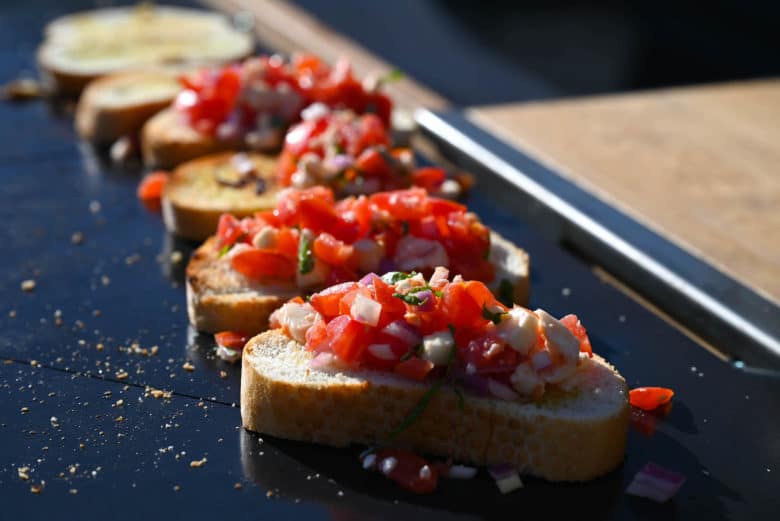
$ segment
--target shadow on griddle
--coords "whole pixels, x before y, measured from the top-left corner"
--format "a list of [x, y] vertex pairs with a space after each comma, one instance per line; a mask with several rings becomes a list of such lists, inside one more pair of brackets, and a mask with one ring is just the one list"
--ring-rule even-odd
[[353, 447], [341, 449], [256, 435], [241, 429], [240, 434], [241, 456], [245, 477], [277, 495], [293, 500], [312, 501], [334, 506], [341, 510], [354, 509], [362, 513], [361, 504], [369, 501], [390, 508], [390, 504], [400, 503], [407, 507], [418, 507], [430, 511], [465, 513], [487, 519], [505, 520], [510, 512], [522, 512], [524, 520], [535, 513], [544, 514], [544, 519], [560, 519], [588, 512], [588, 518], [598, 519], [611, 517], [620, 502], [625, 481], [622, 467], [604, 477], [583, 484], [565, 483], [551, 483], [537, 478], [524, 478], [525, 488], [507, 495], [501, 495], [492, 479], [482, 469], [476, 478], [469, 480], [441, 479], [435, 494], [424, 496], [408, 493], [377, 473], [363, 470], [359, 462], [360, 447]]

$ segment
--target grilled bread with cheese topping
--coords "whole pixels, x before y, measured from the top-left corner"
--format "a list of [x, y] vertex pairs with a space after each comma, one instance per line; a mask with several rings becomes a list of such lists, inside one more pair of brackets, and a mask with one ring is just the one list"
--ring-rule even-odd
[[216, 232], [220, 216], [226, 212], [240, 218], [253, 215], [257, 211], [271, 209], [275, 206], [277, 189], [275, 183], [276, 158], [254, 153], [227, 152], [204, 157], [184, 163], [174, 170], [164, 191], [162, 199], [162, 212], [166, 228], [173, 233], [188, 239], [202, 241]]
[[161, 70], [156, 71], [141, 71], [112, 74], [98, 79], [90, 83], [83, 92], [77, 106], [75, 120], [77, 131], [82, 138], [99, 145], [108, 145], [125, 136], [136, 136], [146, 121], [155, 114], [169, 106], [173, 101], [181, 88], [175, 74]]
[[137, 6], [99, 9], [64, 16], [50, 23], [45, 30], [45, 40], [37, 51], [38, 64], [53, 89], [60, 94], [77, 95], [89, 81], [110, 73], [159, 67], [180, 70], [202, 65], [223, 64], [246, 57], [253, 52], [254, 44], [251, 34], [233, 28], [225, 17], [217, 13], [185, 8], [141, 4]]
[[[462, 405], [454, 389], [445, 385], [433, 397], [418, 418], [392, 442], [413, 450], [454, 458], [455, 461], [480, 465], [510, 464], [524, 473], [555, 481], [584, 481], [598, 477], [616, 468], [624, 458], [629, 417], [628, 392], [624, 378], [600, 356], [583, 360], [565, 389], [549, 389], [539, 401], [509, 401], [464, 394]], [[387, 441], [388, 434], [401, 423], [430, 387], [430, 383], [413, 381], [387, 371], [314, 368], [309, 365], [314, 354], [279, 330], [271, 330], [251, 339], [243, 349], [240, 405], [243, 425], [248, 430], [283, 438], [339, 446], [355, 443], [374, 445]]]
[[[272, 312], [287, 300], [303, 292], [294, 285], [264, 285], [246, 278], [231, 267], [230, 254], [221, 255], [216, 237], [212, 237], [196, 250], [190, 260], [186, 270], [187, 305], [190, 322], [197, 330], [211, 333], [230, 330], [253, 334], [265, 331], [268, 327], [268, 320]], [[525, 306], [529, 297], [529, 258], [528, 253], [492, 231], [490, 259], [496, 268], [496, 276], [493, 283], [488, 285], [495, 294], [504, 280], [511, 285], [513, 301]]]

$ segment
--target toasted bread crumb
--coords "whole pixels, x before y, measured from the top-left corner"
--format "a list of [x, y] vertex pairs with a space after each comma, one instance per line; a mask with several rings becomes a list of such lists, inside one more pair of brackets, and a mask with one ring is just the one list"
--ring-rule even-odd
[[25, 481], [29, 480], [30, 476], [29, 475], [30, 467], [26, 466], [22, 467], [17, 468], [18, 475], [20, 479]]
[[195, 366], [191, 363], [188, 361], [182, 365], [182, 368], [187, 371], [191, 372], [195, 370]]
[[71, 239], [71, 243], [75, 245], [80, 245], [83, 243], [84, 239], [84, 235], [82, 232], [78, 231], [72, 234]]
[[115, 374], [116, 378], [120, 380], [124, 380], [128, 378], [129, 374], [124, 370], [120, 370]]
[[199, 468], [206, 464], [208, 458], [204, 457], [203, 458], [199, 460], [195, 460], [191, 461], [189, 465], [190, 465], [191, 468]]
[[234, 484], [234, 489], [238, 490], [242, 489], [242, 484], [239, 482], [238, 482]]
[[21, 282], [21, 290], [27, 292], [31, 292], [35, 290], [36, 286], [36, 281], [32, 279], [28, 279]]

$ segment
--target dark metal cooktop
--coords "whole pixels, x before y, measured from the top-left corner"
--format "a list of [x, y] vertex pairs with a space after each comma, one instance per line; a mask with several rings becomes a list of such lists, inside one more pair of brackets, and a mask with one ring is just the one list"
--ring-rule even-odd
[[[619, 367], [631, 385], [665, 385], [678, 392], [672, 411], [651, 437], [631, 430], [625, 465], [606, 477], [584, 484], [552, 484], [528, 478], [524, 489], [503, 497], [485, 472], [469, 482], [444, 480], [436, 494], [424, 498], [407, 494], [375, 474], [360, 470], [357, 449], [334, 449], [250, 435], [239, 428], [239, 370], [213, 358], [211, 337], [193, 334], [187, 327], [182, 280], [183, 266], [193, 246], [168, 237], [158, 215], [146, 211], [134, 198], [141, 167], [113, 168], [76, 140], [70, 115], [59, 105], [36, 102], [0, 105], [0, 206], [2, 255], [0, 261], [0, 365], [0, 517], [4, 519], [140, 519], [144, 518], [393, 519], [473, 518], [736, 519], [769, 518], [780, 510], [780, 398], [780, 381], [774, 377], [746, 374], [718, 360], [692, 341], [594, 275], [585, 265], [520, 221], [511, 186], [496, 178], [483, 179], [470, 198], [469, 205], [502, 234], [526, 248], [532, 255], [532, 304], [560, 314], [575, 310], [588, 327], [595, 349]], [[42, 25], [55, 14], [54, 9], [4, 5], [0, 22], [0, 79], [6, 81], [30, 66]], [[683, 473], [689, 478], [678, 496], [663, 506], [623, 494], [634, 473], [650, 460]], [[28, 278], [36, 281], [34, 292], [23, 292], [19, 285]], [[169, 398], [156, 398], [145, 386], [172, 392]], [[183, 253], [183, 263], [170, 261], [174, 251]], [[81, 233], [83, 242], [74, 244], [73, 235]], [[155, 356], [142, 351], [157, 345]], [[182, 368], [189, 360], [195, 371]]]

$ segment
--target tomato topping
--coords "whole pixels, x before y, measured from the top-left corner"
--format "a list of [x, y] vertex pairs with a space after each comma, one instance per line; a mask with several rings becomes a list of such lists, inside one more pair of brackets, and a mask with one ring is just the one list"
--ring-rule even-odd
[[395, 366], [394, 371], [396, 373], [416, 381], [420, 381], [424, 380], [434, 367], [434, 364], [428, 360], [415, 357], [411, 357]]
[[485, 325], [487, 321], [482, 315], [482, 305], [468, 292], [466, 283], [451, 283], [443, 290], [442, 307], [443, 311], [447, 314], [449, 323], [456, 324], [463, 328], [479, 328]]
[[143, 201], [160, 200], [164, 189], [169, 179], [168, 173], [164, 171], [156, 171], [144, 176], [137, 189], [137, 197]]
[[217, 235], [220, 246], [232, 246], [244, 233], [237, 218], [230, 214], [223, 214], [220, 218], [217, 231]]
[[337, 239], [328, 233], [321, 233], [315, 240], [313, 246], [314, 250], [314, 254], [325, 262], [332, 265], [341, 265], [347, 263], [353, 254], [354, 248]]
[[570, 314], [560, 319], [560, 322], [580, 341], [580, 351], [586, 353], [591, 357], [593, 356], [593, 350], [586, 330], [576, 315]]
[[222, 332], [215, 333], [215, 337], [216, 343], [227, 348], [241, 351], [251, 336], [241, 332], [231, 331], [224, 331]]
[[414, 185], [424, 188], [427, 190], [432, 191], [440, 187], [446, 178], [446, 173], [443, 169], [435, 167], [425, 167], [423, 168], [419, 168], [412, 172], [412, 181]]
[[438, 481], [438, 468], [421, 457], [409, 451], [401, 449], [390, 448], [376, 451], [376, 467], [382, 474], [396, 482], [401, 487], [415, 493], [425, 494], [433, 492], [436, 488]]
[[254, 248], [251, 248], [238, 253], [232, 257], [231, 262], [234, 269], [245, 276], [251, 279], [290, 279], [294, 277], [297, 270], [296, 262], [283, 254], [272, 251]]
[[333, 318], [339, 314], [339, 305], [342, 299], [345, 295], [358, 287], [357, 282], [345, 282], [330, 287], [320, 292], [313, 294], [310, 299], [311, 305], [322, 315], [327, 318]]
[[629, 392], [629, 401], [631, 405], [646, 411], [651, 411], [667, 404], [672, 400], [674, 393], [671, 389], [660, 387], [641, 387], [633, 389]]
[[349, 364], [358, 361], [370, 341], [371, 333], [367, 327], [345, 315], [340, 315], [329, 322], [326, 327], [326, 334], [330, 343], [330, 348], [340, 359]]

